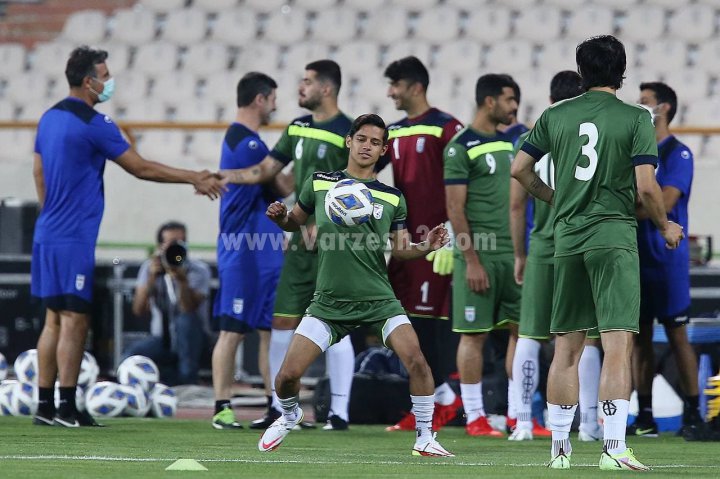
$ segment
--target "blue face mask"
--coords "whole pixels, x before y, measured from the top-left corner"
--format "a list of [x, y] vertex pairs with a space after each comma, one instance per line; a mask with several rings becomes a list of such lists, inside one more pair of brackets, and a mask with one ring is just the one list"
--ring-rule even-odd
[[104, 82], [100, 82], [99, 80], [95, 80], [103, 84], [103, 89], [101, 93], [97, 93], [96, 91], [91, 88], [90, 90], [98, 96], [98, 101], [103, 102], [107, 101], [111, 99], [114, 93], [115, 87], [115, 82], [113, 77]]

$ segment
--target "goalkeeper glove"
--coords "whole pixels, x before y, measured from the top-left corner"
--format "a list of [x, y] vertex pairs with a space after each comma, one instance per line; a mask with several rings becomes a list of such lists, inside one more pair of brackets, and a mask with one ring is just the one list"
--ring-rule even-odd
[[447, 245], [438, 250], [430, 252], [426, 257], [427, 260], [433, 262], [433, 272], [443, 276], [452, 274], [454, 264], [453, 261], [453, 254], [454, 234], [449, 220], [445, 225], [449, 235], [450, 240]]

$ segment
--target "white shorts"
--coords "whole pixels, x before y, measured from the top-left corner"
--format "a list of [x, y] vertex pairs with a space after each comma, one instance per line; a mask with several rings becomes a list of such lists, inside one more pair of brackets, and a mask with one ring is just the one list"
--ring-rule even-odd
[[[331, 346], [332, 338], [332, 330], [324, 321], [312, 316], [304, 316], [294, 334], [299, 334], [307, 338], [313, 342], [324, 352]], [[404, 324], [411, 324], [406, 315], [397, 315], [386, 320], [382, 328], [382, 335], [383, 343], [387, 345], [387, 339], [396, 328]]]

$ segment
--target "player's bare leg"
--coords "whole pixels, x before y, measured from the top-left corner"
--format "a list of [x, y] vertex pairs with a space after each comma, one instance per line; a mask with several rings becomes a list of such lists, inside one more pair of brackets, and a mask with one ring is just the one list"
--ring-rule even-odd
[[212, 373], [214, 394], [216, 402], [215, 414], [212, 420], [212, 424], [215, 429], [242, 429], [241, 425], [236, 421], [230, 401], [232, 384], [234, 380], [235, 366], [235, 357], [239, 344], [244, 340], [244, 335], [237, 332], [227, 331], [220, 331], [217, 341], [213, 349], [212, 360]]
[[54, 394], [54, 386], [58, 371], [57, 358], [57, 348], [60, 332], [60, 317], [58, 313], [47, 308], [46, 313], [45, 323], [37, 344], [38, 374], [39, 399], [38, 410], [33, 423], [39, 425], [53, 425], [53, 416], [55, 415]]

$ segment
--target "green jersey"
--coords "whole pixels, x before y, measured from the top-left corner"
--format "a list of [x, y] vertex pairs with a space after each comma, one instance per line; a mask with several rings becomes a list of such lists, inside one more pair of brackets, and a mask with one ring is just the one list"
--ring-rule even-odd
[[[513, 251], [509, 223], [509, 201], [510, 167], [513, 156], [513, 144], [507, 136], [501, 133], [491, 136], [486, 136], [474, 130], [469, 126], [458, 132], [446, 146], [444, 152], [444, 179], [446, 185], [461, 184], [467, 185], [467, 194], [465, 212], [473, 238], [473, 244], [478, 254], [491, 256], [506, 255], [513, 256]], [[463, 239], [457, 238], [456, 244]]]
[[620, 248], [637, 251], [635, 204], [636, 189], [634, 167], [641, 164], [657, 164], [657, 148], [654, 128], [650, 112], [643, 107], [624, 103], [611, 93], [599, 91], [590, 91], [582, 95], [554, 104], [543, 113], [521, 148], [536, 160], [550, 152], [555, 162], [555, 190], [554, 201], [556, 218], [554, 224], [555, 256], [572, 255], [599, 248]]
[[[385, 251], [390, 232], [406, 229], [407, 208], [405, 200], [400, 191], [373, 179], [368, 180], [353, 178], [343, 171], [329, 173], [317, 172], [307, 179], [299, 194], [298, 204], [307, 214], [315, 214], [317, 227], [318, 269], [314, 299], [350, 302], [363, 302], [396, 298], [387, 275]], [[353, 227], [339, 226], [332, 222], [325, 212], [324, 204], [326, 194], [337, 182], [349, 178], [363, 183], [372, 193], [374, 206], [372, 219], [364, 223]]]
[[[538, 262], [553, 262], [554, 252], [553, 224], [555, 217], [554, 210], [552, 206], [540, 200], [535, 200], [533, 207], [533, 226], [529, 236], [529, 255]], [[535, 165], [535, 172], [544, 182], [554, 189], [554, 164], [549, 154], [545, 154]], [[526, 139], [530, 134], [529, 130], [519, 137], [515, 146], [515, 154]]]

